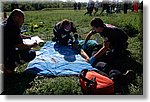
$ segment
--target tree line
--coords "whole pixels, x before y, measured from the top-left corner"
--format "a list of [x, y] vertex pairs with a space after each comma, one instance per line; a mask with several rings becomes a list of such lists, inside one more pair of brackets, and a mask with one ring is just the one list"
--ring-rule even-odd
[[[69, 2], [58, 1], [56, 2], [20, 2], [16, 4], [18, 4], [18, 8], [19, 8], [24, 11], [28, 11], [41, 10], [49, 8], [56, 9], [73, 9], [74, 2], [68, 1]], [[12, 2], [4, 2], [2, 3], [3, 9], [6, 13], [7, 12], [11, 11], [11, 6]], [[81, 2], [81, 9], [86, 9], [86, 7], [87, 3], [85, 2]], [[128, 9], [132, 9], [131, 8], [133, 4], [131, 3], [128, 4]], [[124, 2], [120, 3], [121, 7], [122, 10], [123, 8], [123, 3]], [[139, 9], [143, 8], [142, 7], [142, 4], [141, 6], [139, 2]], [[101, 6], [101, 1], [99, 4], [100, 8]]]

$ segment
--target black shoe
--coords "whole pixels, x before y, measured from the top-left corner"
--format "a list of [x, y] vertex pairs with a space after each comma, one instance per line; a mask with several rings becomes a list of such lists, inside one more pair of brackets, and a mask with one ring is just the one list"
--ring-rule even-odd
[[136, 76], [134, 71], [132, 70], [127, 70], [127, 72], [123, 74], [123, 76], [126, 81], [124, 81], [128, 83], [126, 84], [129, 84], [133, 82], [134, 79], [135, 81]]

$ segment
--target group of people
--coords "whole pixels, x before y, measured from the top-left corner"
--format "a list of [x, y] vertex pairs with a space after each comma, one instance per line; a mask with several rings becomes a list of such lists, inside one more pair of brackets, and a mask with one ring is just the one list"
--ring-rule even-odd
[[97, 0], [97, 2], [91, 1], [88, 2], [86, 7], [87, 11], [84, 15], [89, 14], [91, 17], [93, 10], [95, 10], [94, 15], [98, 12], [98, 9], [99, 5]]
[[[87, 35], [85, 39], [84, 43], [81, 48], [79, 48], [78, 43], [79, 43], [78, 39], [78, 35], [77, 30], [73, 22], [69, 20], [65, 19], [57, 23], [53, 29], [54, 35], [53, 41], [54, 41], [59, 44], [65, 46], [70, 46], [71, 44], [72, 48], [73, 48], [78, 51], [85, 60], [86, 62], [91, 64], [93, 67], [106, 73], [107, 74], [109, 74], [111, 72], [115, 73], [117, 76], [117, 74], [121, 74], [122, 78], [121, 77], [119, 81], [122, 80], [126, 80], [123, 82], [127, 83], [131, 82], [135, 77], [134, 75], [135, 75], [133, 71], [131, 70], [126, 70], [126, 72], [123, 72], [120, 68], [120, 70], [115, 68], [111, 66], [111, 62], [112, 64], [114, 60], [121, 58], [123, 58], [124, 55], [126, 55], [126, 50], [128, 46], [128, 37], [126, 33], [120, 28], [113, 26], [108, 26], [99, 18], [93, 18], [91, 21], [90, 26], [91, 24], [92, 29]], [[91, 54], [87, 54], [86, 50], [88, 47], [87, 42], [88, 44], [88, 41], [91, 37], [92, 36], [96, 34], [97, 33], [99, 33], [103, 39], [103, 44], [100, 44], [94, 47], [93, 50], [89, 51], [91, 52]], [[70, 36], [72, 32], [74, 36]], [[114, 77], [116, 77], [115, 75]]]
[[[93, 18], [91, 21], [90, 26], [91, 24], [92, 29], [87, 35], [84, 42], [83, 46], [80, 48], [78, 48], [78, 42], [79, 44], [78, 37], [78, 33], [74, 23], [71, 21], [67, 19], [65, 19], [59, 22], [55, 25], [53, 29], [54, 37], [52, 40], [61, 45], [66, 46], [72, 46], [75, 50], [77, 49], [80, 53], [87, 63], [89, 63], [94, 67], [106, 73], [108, 73], [112, 70], [114, 70], [115, 69], [111, 67], [107, 68], [105, 67], [108, 66], [110, 62], [121, 56], [127, 48], [128, 44], [127, 42], [128, 38], [127, 34], [121, 29], [117, 27], [110, 27], [106, 26], [101, 18]], [[36, 55], [35, 51], [31, 49], [31, 48], [39, 46], [36, 42], [32, 44], [24, 44], [23, 42], [23, 38], [30, 38], [30, 37], [22, 35], [20, 29], [24, 22], [24, 18], [25, 16], [24, 12], [19, 9], [14, 9], [9, 16], [3, 25], [4, 29], [4, 72], [6, 73], [10, 73], [15, 71], [16, 67], [20, 64], [22, 60], [26, 62], [28, 62], [34, 59]], [[87, 47], [87, 43], [91, 36], [96, 35], [94, 34], [99, 33], [103, 39], [103, 44], [96, 47], [91, 52], [91, 56], [88, 55], [85, 50]], [[127, 71], [129, 72], [124, 75], [128, 75], [133, 71]], [[71, 35], [72, 32], [74, 36]]]
[[106, 13], [109, 14], [113, 12], [113, 11], [117, 13], [121, 12], [120, 11], [120, 6], [118, 2], [114, 3], [116, 2], [112, 3], [112, 4], [106, 1], [107, 2], [104, 1], [100, 3], [98, 1], [94, 2], [95, 1], [90, 1], [88, 2], [86, 7], [87, 11], [84, 15], [89, 14], [91, 16], [94, 10], [95, 10], [94, 15], [98, 12], [98, 8], [101, 7], [102, 7], [102, 9], [100, 13], [100, 16], [106, 9]]
[[80, 10], [81, 8], [81, 3], [80, 2], [76, 3], [76, 2], [73, 4], [74, 10], [78, 10], [76, 9]]

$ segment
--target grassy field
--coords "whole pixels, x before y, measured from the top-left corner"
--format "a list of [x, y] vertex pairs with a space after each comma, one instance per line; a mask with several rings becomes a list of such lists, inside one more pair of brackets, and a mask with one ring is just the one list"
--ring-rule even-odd
[[[120, 27], [125, 30], [128, 34], [130, 36], [128, 41], [129, 43], [128, 49], [131, 53], [131, 59], [126, 61], [125, 65], [136, 72], [136, 78], [134, 82], [126, 87], [122, 87], [122, 94], [126, 95], [142, 95], [143, 93], [143, 53], [142, 55], [143, 47], [143, 34], [142, 29], [143, 31], [142, 14], [140, 13], [128, 12], [128, 14], [122, 14], [124, 13], [117, 14], [113, 14], [109, 15], [103, 14], [102, 16], [96, 15], [98, 16], [87, 16], [89, 15], [84, 16], [85, 10], [78, 11], [70, 10], [51, 10], [53, 9], [46, 11], [45, 10], [39, 11], [25, 11], [25, 21], [24, 25], [28, 26], [29, 30], [29, 31], [24, 34], [33, 36], [37, 35], [43, 39], [43, 40], [48, 41], [53, 37], [53, 33], [52, 30], [55, 24], [60, 21], [64, 19], [68, 19], [73, 21], [77, 27], [78, 32], [80, 36], [80, 39], [85, 39], [85, 35], [88, 33], [91, 28], [89, 24], [92, 18], [95, 17], [101, 17], [105, 23], [113, 24], [114, 25]], [[13, 94], [44, 95], [82, 95], [82, 94], [78, 77], [51, 77], [35, 76], [22, 74], [22, 73], [27, 66], [27, 62], [26, 64], [20, 65], [17, 70], [17, 72], [21, 75], [17, 75], [10, 78], [10, 77], [6, 76], [4, 79], [5, 87], [4, 86], [5, 92], [2, 94]], [[96, 40], [98, 34], [94, 36], [91, 38]], [[34, 50], [40, 50], [40, 47], [38, 47], [38, 48]], [[38, 27], [32, 28], [36, 25], [38, 25]]]

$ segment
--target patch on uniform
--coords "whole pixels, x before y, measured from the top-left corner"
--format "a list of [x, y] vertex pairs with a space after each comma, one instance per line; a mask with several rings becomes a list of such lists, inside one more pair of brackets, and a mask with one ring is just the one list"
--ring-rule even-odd
[[104, 41], [108, 41], [108, 38], [106, 37], [104, 37]]

